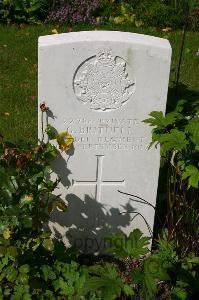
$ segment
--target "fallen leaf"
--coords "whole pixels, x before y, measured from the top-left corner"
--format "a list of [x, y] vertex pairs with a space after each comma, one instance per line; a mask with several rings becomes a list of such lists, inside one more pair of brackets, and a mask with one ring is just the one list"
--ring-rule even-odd
[[52, 28], [52, 33], [55, 34], [59, 34], [59, 33], [55, 27], [53, 30]]
[[172, 30], [172, 28], [171, 27], [167, 27], [163, 29], [162, 28], [162, 32], [171, 32]]
[[135, 26], [139, 28], [140, 27], [144, 24], [143, 23], [141, 20], [135, 20]]
[[99, 24], [101, 20], [101, 18], [99, 17], [97, 17], [96, 20], [97, 23]]

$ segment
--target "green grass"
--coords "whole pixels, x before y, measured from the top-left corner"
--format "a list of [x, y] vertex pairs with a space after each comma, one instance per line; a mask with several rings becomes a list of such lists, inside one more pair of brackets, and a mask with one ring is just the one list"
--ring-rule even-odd
[[[0, 28], [0, 132], [4, 135], [6, 139], [15, 142], [21, 140], [26, 140], [35, 143], [37, 139], [37, 40], [40, 35], [52, 34], [53, 25], [21, 26], [5, 26], [1, 25]], [[199, 34], [192, 32], [188, 32], [186, 40], [185, 48], [181, 70], [180, 81], [191, 89], [195, 90], [198, 88], [199, 76], [199, 57], [195, 55], [198, 50], [199, 40]], [[111, 30], [118, 30], [135, 32], [168, 38], [171, 43], [173, 51], [170, 84], [175, 78], [176, 68], [179, 56], [181, 37], [181, 31], [168, 33], [158, 32], [153, 28], [145, 29], [132, 28], [128, 26], [101, 26], [96, 29]], [[73, 26], [72, 31], [87, 30], [92, 30], [96, 27], [86, 26]], [[69, 26], [63, 26], [58, 29], [59, 33], [68, 31]]]

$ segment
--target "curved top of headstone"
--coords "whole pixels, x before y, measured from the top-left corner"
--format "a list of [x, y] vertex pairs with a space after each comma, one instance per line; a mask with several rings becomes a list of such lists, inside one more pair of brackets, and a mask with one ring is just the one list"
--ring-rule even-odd
[[170, 43], [167, 39], [141, 34], [127, 32], [113, 31], [80, 31], [78, 32], [74, 32], [58, 34], [48, 35], [39, 37], [39, 46], [44, 46], [57, 45], [69, 43], [80, 42], [90, 42], [98, 40], [99, 41], [107, 41], [116, 42], [121, 41], [124, 43], [129, 43], [149, 45], [155, 47], [162, 48], [171, 49]]

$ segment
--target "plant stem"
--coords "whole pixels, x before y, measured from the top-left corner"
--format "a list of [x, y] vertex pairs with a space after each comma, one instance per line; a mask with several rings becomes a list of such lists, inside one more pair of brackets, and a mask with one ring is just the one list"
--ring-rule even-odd
[[44, 114], [42, 111], [41, 119], [42, 133], [42, 139], [41, 143], [43, 146], [44, 140]]
[[178, 89], [180, 73], [181, 66], [183, 53], [185, 41], [185, 39], [187, 31], [189, 18], [189, 7], [188, 2], [186, 6], [185, 23], [183, 27], [182, 38], [180, 50], [180, 54], [178, 64], [176, 79], [175, 86], [176, 91], [176, 95], [178, 95]]

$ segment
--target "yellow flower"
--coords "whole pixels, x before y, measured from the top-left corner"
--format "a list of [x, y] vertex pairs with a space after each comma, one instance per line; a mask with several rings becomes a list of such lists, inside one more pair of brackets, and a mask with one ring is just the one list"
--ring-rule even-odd
[[3, 235], [4, 239], [8, 240], [8, 238], [9, 240], [11, 236], [11, 232], [10, 228], [7, 227], [3, 232]]
[[57, 136], [57, 141], [59, 145], [59, 149], [62, 151], [68, 151], [71, 147], [74, 141], [74, 139], [70, 133], [67, 131], [63, 131], [65, 132], [60, 132]]

